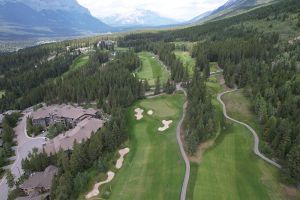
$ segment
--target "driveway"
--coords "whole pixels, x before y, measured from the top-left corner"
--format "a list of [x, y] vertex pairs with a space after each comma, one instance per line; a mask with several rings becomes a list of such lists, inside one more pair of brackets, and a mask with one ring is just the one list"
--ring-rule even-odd
[[[17, 140], [16, 156], [16, 160], [15, 161], [10, 168], [12, 173], [16, 178], [16, 180], [20, 177], [23, 172], [21, 164], [22, 159], [26, 158], [33, 148], [36, 148], [41, 149], [43, 144], [45, 143], [45, 139], [44, 137], [32, 138], [27, 136], [26, 127], [26, 119], [29, 114], [30, 116], [30, 110], [28, 110], [23, 112], [24, 116], [21, 119], [21, 120], [15, 128], [15, 132]], [[4, 177], [3, 177], [0, 182], [0, 200], [7, 200], [8, 194], [8, 186], [6, 182], [6, 178]]]

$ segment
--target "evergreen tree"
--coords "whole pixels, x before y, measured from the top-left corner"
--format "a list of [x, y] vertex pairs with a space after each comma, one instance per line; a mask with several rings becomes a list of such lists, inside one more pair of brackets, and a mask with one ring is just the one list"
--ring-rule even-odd
[[161, 88], [160, 83], [160, 79], [158, 76], [155, 82], [155, 89], [154, 93], [155, 95], [160, 93], [160, 86]]

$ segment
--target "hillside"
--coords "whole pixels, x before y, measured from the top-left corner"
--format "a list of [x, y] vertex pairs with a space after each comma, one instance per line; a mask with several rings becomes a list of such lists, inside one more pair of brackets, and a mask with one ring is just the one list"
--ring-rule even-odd
[[92, 16], [88, 10], [78, 4], [76, 0], [60, 1], [51, 1], [51, 3], [45, 0], [32, 0], [23, 2], [18, 0], [0, 0], [0, 19], [1, 23], [0, 28], [0, 40], [24, 39], [28, 38], [62, 36], [71, 36], [95, 33], [103, 33], [113, 30], [110, 27]]
[[232, 16], [240, 14], [251, 10], [252, 9], [253, 9], [273, 2], [277, 0], [228, 0], [225, 4], [215, 10], [211, 11], [208, 15], [203, 16], [203, 14], [195, 18], [199, 20], [194, 20], [191, 22], [198, 23], [202, 23], [206, 21], [221, 19]]

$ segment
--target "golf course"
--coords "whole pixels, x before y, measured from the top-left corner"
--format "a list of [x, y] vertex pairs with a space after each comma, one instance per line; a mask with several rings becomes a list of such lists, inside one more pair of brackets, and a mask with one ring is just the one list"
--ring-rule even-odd
[[[207, 147], [204, 149], [199, 147], [199, 151], [191, 161], [191, 172], [190, 181], [187, 199], [206, 199], [210, 200], [225, 199], [233, 200], [238, 199], [295, 199], [299, 198], [299, 192], [295, 191], [287, 186], [280, 183], [280, 173], [278, 169], [256, 156], [253, 152], [253, 137], [248, 129], [231, 121], [227, 120], [220, 132], [217, 138], [209, 141], [200, 146]], [[241, 90], [224, 95], [223, 99], [228, 111], [228, 114], [234, 118], [245, 122], [259, 132], [260, 128], [254, 114], [252, 113], [249, 100], [243, 94]], [[219, 114], [221, 111], [219, 102], [213, 100], [213, 104]], [[214, 91], [215, 84], [207, 84], [209, 90]]]
[[[109, 194], [109, 199], [121, 200], [128, 200], [137, 199], [150, 200], [178, 199], [180, 195], [180, 191], [185, 170], [183, 162], [176, 139], [176, 127], [182, 113], [182, 108], [185, 98], [181, 92], [173, 95], [166, 95], [150, 99], [140, 100], [128, 109], [128, 118], [130, 138], [129, 141], [130, 152], [124, 162], [124, 166], [116, 175], [111, 183], [104, 185], [101, 193]], [[169, 128], [161, 132], [158, 129], [163, 126], [162, 120], [173, 120]], [[142, 117], [137, 120], [135, 112], [139, 107], [138, 111], [143, 110]]]
[[157, 78], [158, 77], [160, 78], [160, 82], [163, 84], [164, 83], [168, 80], [169, 76], [169, 74], [167, 70], [157, 59], [153, 53], [147, 52], [142, 52], [138, 54], [142, 62], [142, 66], [138, 69], [137, 68], [136, 74], [138, 78], [143, 80], [147, 80], [150, 86], [154, 86]]

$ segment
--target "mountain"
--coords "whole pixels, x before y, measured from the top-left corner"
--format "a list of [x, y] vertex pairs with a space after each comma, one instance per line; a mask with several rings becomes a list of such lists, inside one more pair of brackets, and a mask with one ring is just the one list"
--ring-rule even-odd
[[40, 37], [76, 36], [95, 33], [104, 33], [112, 30], [113, 29], [91, 15], [87, 9], [78, 4], [76, 0], [50, 0], [52, 1], [44, 0], [0, 0], [0, 40], [20, 39], [24, 39]]
[[215, 10], [211, 11], [208, 15], [205, 16], [201, 15], [193, 19], [197, 19], [199, 20], [194, 20], [190, 20], [195, 23], [202, 23], [206, 21], [213, 20], [221, 19], [232, 16], [240, 14], [244, 12], [246, 12], [254, 8], [276, 1], [277, 0], [228, 0], [225, 4]]
[[157, 13], [152, 11], [141, 9], [136, 9], [136, 10], [128, 12], [124, 14], [118, 14], [107, 17], [102, 18], [101, 20], [108, 24], [112, 26], [133, 27], [139, 27], [154, 26], [158, 26], [174, 24], [178, 23], [178, 21], [164, 17], [161, 16]]
[[195, 17], [187, 22], [188, 23], [194, 23], [202, 19], [207, 17], [212, 14], [212, 11], [208, 11]]

